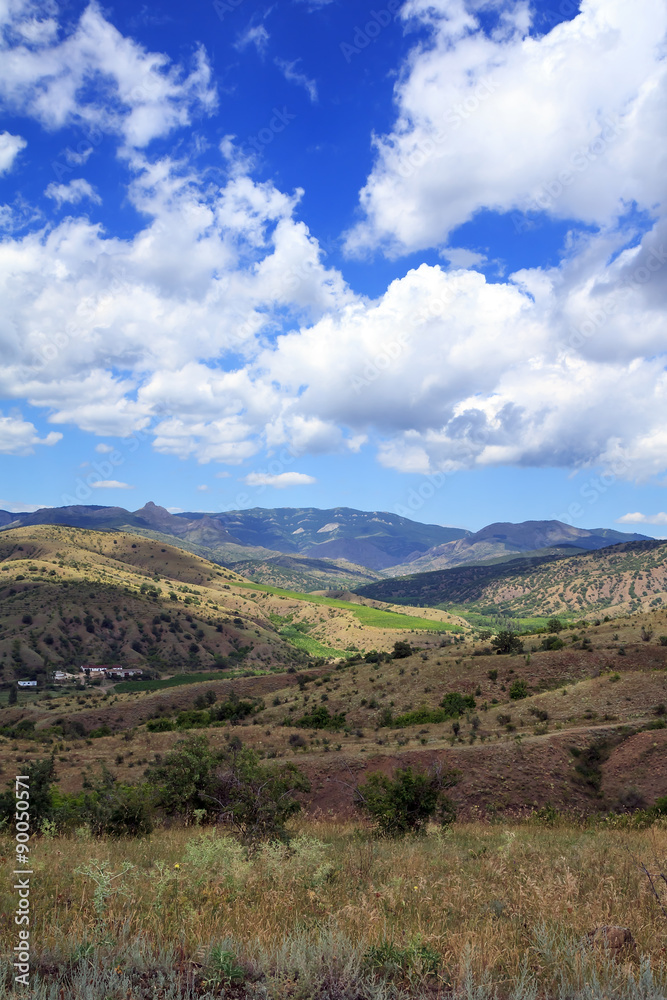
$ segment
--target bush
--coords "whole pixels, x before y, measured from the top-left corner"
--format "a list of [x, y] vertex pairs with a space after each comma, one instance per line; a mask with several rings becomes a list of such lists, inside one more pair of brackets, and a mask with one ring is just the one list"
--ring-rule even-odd
[[[115, 837], [145, 836], [153, 831], [154, 797], [150, 788], [146, 785], [129, 785], [118, 782], [103, 764], [100, 776], [88, 784], [92, 790], [83, 796], [83, 801], [74, 801], [78, 808], [71, 811], [79, 813], [78, 819], [88, 823], [93, 835]], [[68, 797], [64, 797], [66, 806]]]
[[228, 747], [220, 751], [212, 750], [205, 736], [191, 736], [180, 741], [161, 763], [148, 768], [147, 778], [155, 793], [156, 803], [169, 814], [192, 818], [197, 810], [234, 828], [247, 841], [285, 837], [285, 821], [300, 810], [300, 804], [294, 797], [295, 792], [309, 790], [309, 782], [294, 764], [287, 763], [278, 767], [261, 764], [256, 753], [243, 745], [237, 737], [231, 740]]
[[291, 762], [276, 766], [261, 764], [258, 756], [252, 749], [237, 745], [230, 750], [216, 771], [212, 781], [210, 798], [218, 820], [230, 824], [246, 842], [265, 840], [286, 839], [287, 834], [285, 825], [288, 819], [300, 811], [301, 805], [293, 794], [310, 791], [310, 783], [303, 773]]
[[528, 686], [526, 682], [518, 679], [512, 682], [509, 689], [509, 697], [513, 700], [520, 700], [526, 698], [528, 694]]
[[386, 836], [397, 836], [422, 833], [430, 819], [437, 815], [443, 825], [453, 822], [455, 815], [455, 806], [445, 793], [445, 789], [453, 787], [458, 782], [459, 772], [454, 770], [432, 769], [428, 772], [418, 771], [409, 766], [396, 770], [391, 778], [378, 772], [369, 774], [365, 783], [355, 789], [355, 805], [370, 815], [379, 833]]
[[476, 706], [475, 698], [471, 695], [464, 695], [457, 692], [448, 692], [441, 701], [440, 705], [447, 713], [447, 717], [458, 717], [468, 710], [473, 710]]
[[344, 713], [332, 715], [326, 706], [322, 705], [314, 709], [309, 713], [294, 721], [293, 725], [304, 728], [323, 729], [337, 731], [344, 727], [346, 720]]
[[542, 641], [541, 645], [541, 649], [546, 651], [553, 650], [558, 650], [563, 648], [566, 644], [555, 634], [551, 634]]
[[398, 641], [394, 643], [393, 654], [394, 659], [406, 658], [412, 655], [414, 651], [413, 650], [409, 643], [402, 641]]
[[175, 727], [174, 722], [170, 719], [162, 717], [157, 719], [151, 719], [146, 722], [146, 729], [151, 732], [161, 732], [172, 731]]
[[551, 617], [547, 622], [547, 631], [550, 633], [557, 633], [563, 630], [565, 627], [560, 619], [556, 617]]
[[496, 650], [498, 654], [508, 654], [519, 653], [523, 651], [523, 646], [517, 634], [514, 630], [509, 629], [499, 631], [495, 637], [491, 640], [491, 644]]

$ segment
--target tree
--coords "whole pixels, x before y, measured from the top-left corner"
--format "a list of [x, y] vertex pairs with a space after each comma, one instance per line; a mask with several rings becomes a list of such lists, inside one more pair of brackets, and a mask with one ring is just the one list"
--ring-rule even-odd
[[523, 651], [523, 645], [520, 640], [517, 633], [513, 629], [500, 630], [495, 637], [491, 640], [491, 644], [496, 650], [498, 654], [508, 654], [519, 653]]
[[[56, 780], [55, 773], [55, 759], [53, 755], [50, 757], [34, 761], [27, 770], [30, 833], [34, 835], [40, 830], [43, 821], [52, 819], [54, 810], [53, 787]], [[16, 798], [12, 787], [0, 795], [0, 825], [11, 824], [14, 820]]]
[[471, 695], [464, 695], [458, 692], [448, 692], [440, 702], [440, 706], [446, 710], [448, 717], [457, 717], [461, 715], [466, 711], [474, 709], [476, 706], [475, 698]]
[[209, 810], [210, 802], [203, 797], [210, 791], [214, 769], [222, 758], [222, 753], [209, 749], [207, 737], [200, 735], [188, 737], [177, 742], [171, 752], [167, 754], [161, 763], [148, 768], [146, 775], [148, 782], [156, 789], [156, 803], [169, 814], [183, 815], [188, 820], [192, 818], [195, 809]]
[[409, 766], [396, 770], [391, 778], [378, 772], [370, 772], [365, 783], [358, 786], [355, 791], [355, 805], [370, 815], [379, 833], [386, 836], [401, 836], [409, 833], [416, 834], [423, 832], [427, 823], [433, 817], [437, 815], [443, 825], [451, 823], [455, 817], [455, 806], [444, 791], [454, 786], [459, 779], [459, 772], [451, 769], [433, 768], [428, 771], [420, 771]]
[[409, 643], [402, 641], [398, 641], [394, 643], [393, 654], [393, 658], [397, 659], [409, 657], [413, 654], [413, 650]]
[[12, 684], [9, 690], [8, 701], [8, 706], [12, 706], [17, 704], [18, 699], [18, 695], [17, 686], [14, 684]]
[[547, 622], [547, 628], [548, 632], [553, 633], [557, 633], [563, 630], [564, 626], [561, 620], [557, 617], [551, 617]]
[[217, 751], [210, 749], [206, 736], [192, 736], [178, 742], [161, 763], [148, 769], [147, 779], [155, 791], [156, 803], [170, 815], [181, 815], [189, 820], [197, 809], [204, 809], [211, 819], [231, 825], [246, 840], [285, 836], [285, 822], [302, 808], [294, 793], [309, 790], [309, 782], [293, 763], [275, 766], [263, 765], [253, 750], [244, 746], [238, 737], [234, 737], [224, 750]]
[[288, 819], [300, 811], [301, 805], [294, 793], [310, 791], [310, 782], [291, 761], [280, 765], [265, 765], [261, 763], [257, 754], [250, 748], [236, 744], [230, 751], [217, 769], [211, 784], [211, 791], [206, 797], [216, 808], [218, 820], [233, 827], [245, 841], [252, 842], [264, 839], [284, 839], [286, 835], [285, 825]]

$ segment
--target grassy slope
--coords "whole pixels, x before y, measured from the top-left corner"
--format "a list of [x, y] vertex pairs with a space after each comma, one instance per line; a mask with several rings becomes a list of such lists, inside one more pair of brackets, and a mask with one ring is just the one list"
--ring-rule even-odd
[[304, 594], [273, 587], [246, 582], [242, 586], [277, 596], [332, 608], [338, 608], [350, 611], [364, 625], [375, 628], [394, 629], [404, 629], [443, 632], [449, 631], [458, 632], [462, 631], [460, 625], [444, 620], [437, 620], [427, 617], [416, 616], [387, 610], [314, 594]]

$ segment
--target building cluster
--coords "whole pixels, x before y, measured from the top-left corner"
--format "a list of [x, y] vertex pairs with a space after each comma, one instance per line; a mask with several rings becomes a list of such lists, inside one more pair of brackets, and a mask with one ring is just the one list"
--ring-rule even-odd
[[[117, 666], [103, 666], [81, 665], [79, 671], [85, 676], [91, 678], [97, 677], [101, 678], [104, 677], [116, 680], [129, 679], [139, 677], [143, 674], [143, 670], [136, 668], [129, 668]], [[76, 675], [62, 670], [55, 670], [53, 676], [53, 680], [60, 683], [76, 680]]]

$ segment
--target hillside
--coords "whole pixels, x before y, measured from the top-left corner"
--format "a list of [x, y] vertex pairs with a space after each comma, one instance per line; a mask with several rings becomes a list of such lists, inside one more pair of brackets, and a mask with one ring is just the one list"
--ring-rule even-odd
[[426, 612], [368, 602], [369, 606], [257, 584], [193, 554], [155, 540], [123, 532], [94, 532], [86, 529], [41, 525], [4, 531], [0, 538], [0, 658], [6, 679], [37, 676], [55, 668], [77, 669], [82, 663], [131, 665], [160, 672], [188, 671], [240, 665], [253, 669], [316, 656], [340, 655], [345, 649], [391, 649], [396, 640], [417, 630], [435, 635], [448, 630], [461, 631], [465, 622], [442, 611]]
[[612, 529], [580, 529], [555, 520], [549, 521], [528, 521], [517, 524], [511, 523], [493, 523], [466, 537], [438, 545], [421, 554], [416, 554], [401, 565], [397, 565], [383, 572], [384, 576], [395, 576], [422, 571], [431, 571], [461, 565], [508, 558], [514, 555], [537, 552], [544, 554], [561, 549], [592, 550], [603, 548], [617, 543], [646, 540], [647, 536], [620, 532]]
[[31, 677], [51, 668], [76, 669], [81, 663], [132, 665], [154, 670], [210, 668], [240, 663], [281, 662], [295, 654], [267, 619], [258, 614], [254, 604], [232, 595], [230, 587], [243, 579], [195, 556], [125, 533], [111, 534], [53, 526], [39, 526], [8, 531], [0, 537], [0, 656], [6, 676]]
[[626, 613], [667, 605], [667, 542], [652, 540], [618, 544], [594, 551], [569, 555], [534, 556], [490, 565], [456, 568], [377, 582], [358, 589], [358, 593], [372, 599], [445, 608], [453, 610], [522, 617], [562, 614], [569, 616], [602, 613], [610, 610]]
[[[78, 790], [87, 771], [103, 761], [122, 781], [139, 781], [148, 762], [164, 753], [193, 728], [221, 747], [233, 732], [265, 757], [293, 760], [311, 777], [312, 789], [306, 803], [316, 815], [352, 816], [352, 785], [370, 770], [390, 771], [397, 765], [439, 763], [460, 768], [461, 780], [452, 793], [463, 817], [500, 815], [544, 805], [593, 812], [640, 802], [650, 803], [667, 792], [667, 739], [664, 720], [667, 697], [667, 649], [655, 638], [643, 642], [643, 634], [667, 632], [666, 612], [652, 612], [561, 632], [565, 645], [558, 651], [542, 651], [540, 636], [526, 640], [523, 655], [497, 656], [473, 638], [427, 648], [396, 660], [352, 662], [230, 679], [211, 674], [211, 680], [156, 690], [142, 690], [141, 683], [77, 691], [47, 691], [37, 698], [20, 693], [18, 706], [0, 709], [4, 763], [7, 774], [54, 746], [62, 791]], [[230, 723], [207, 725], [206, 706], [226, 704], [235, 697], [254, 703], [253, 714]], [[439, 717], [442, 696], [455, 691], [473, 700], [460, 716]], [[344, 724], [317, 729], [303, 719], [322, 707], [333, 717], [343, 714]], [[152, 731], [145, 726], [158, 718], [167, 732]], [[517, 681], [523, 686], [517, 698], [512, 687]], [[108, 729], [112, 735], [89, 738]]]

